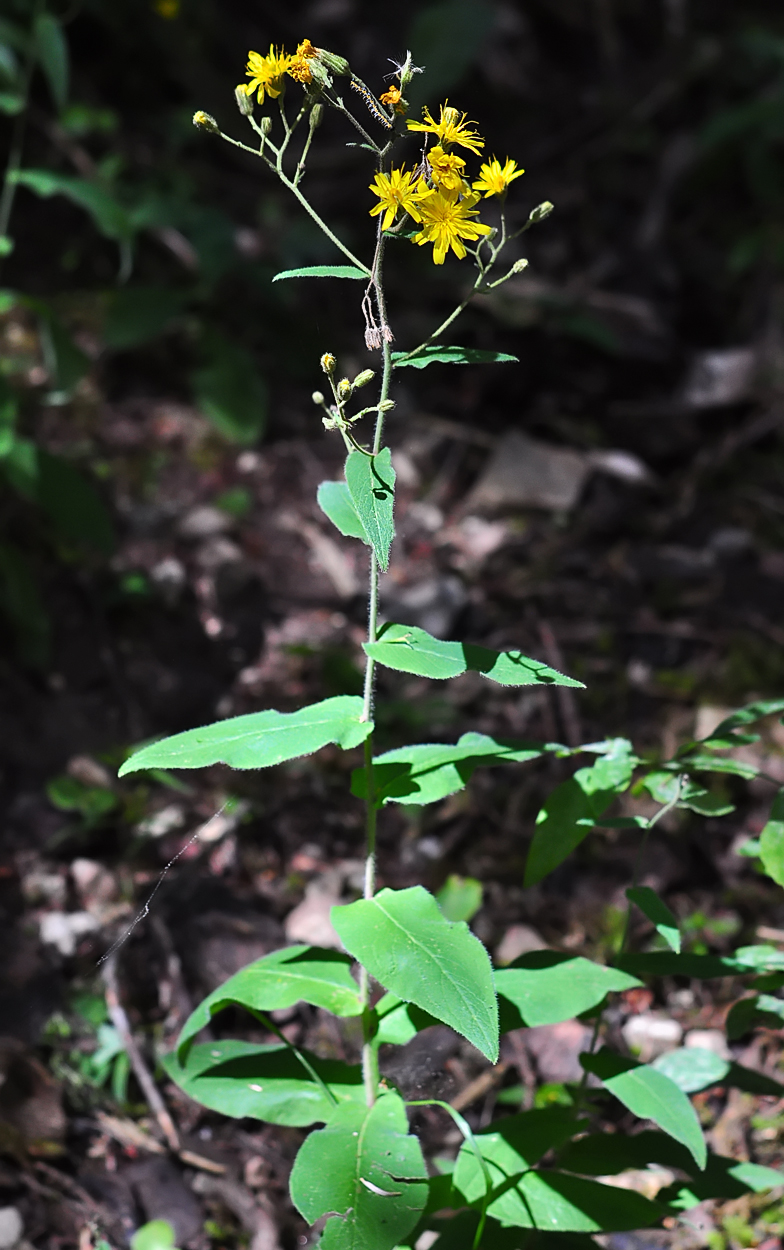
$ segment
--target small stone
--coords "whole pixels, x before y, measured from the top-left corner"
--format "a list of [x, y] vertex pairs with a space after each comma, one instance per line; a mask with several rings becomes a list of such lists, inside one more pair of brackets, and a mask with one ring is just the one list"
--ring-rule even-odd
[[69, 913], [57, 911], [47, 913], [40, 918], [40, 936], [43, 943], [55, 946], [64, 957], [69, 957], [75, 953], [78, 939], [88, 933], [93, 932], [99, 927], [96, 918], [86, 911], [79, 911]]
[[286, 937], [291, 943], [302, 942], [311, 945], [342, 950], [342, 943], [332, 924], [330, 916], [332, 907], [340, 902], [340, 874], [328, 871], [307, 886], [304, 900], [288, 914], [284, 923]]
[[624, 1039], [629, 1048], [644, 1062], [649, 1062], [653, 1059], [678, 1047], [684, 1034], [682, 1028], [676, 1020], [651, 1013], [640, 1013], [629, 1018], [624, 1025], [622, 1031]]
[[539, 933], [532, 927], [524, 924], [517, 924], [509, 927], [496, 948], [494, 955], [496, 965], [508, 965], [521, 956], [532, 951], [546, 949], [546, 943]]
[[232, 521], [226, 512], [210, 505], [201, 505], [192, 509], [181, 518], [177, 526], [177, 530], [182, 537], [194, 539], [204, 539], [216, 536], [224, 533], [232, 527]]
[[685, 1036], [683, 1043], [685, 1047], [709, 1050], [720, 1058], [728, 1061], [732, 1061], [732, 1055], [728, 1046], [725, 1034], [720, 1029], [695, 1029], [689, 1031]]
[[699, 409], [727, 406], [746, 401], [752, 398], [759, 366], [758, 352], [750, 346], [701, 352], [694, 360], [684, 387], [683, 400], [688, 407]]
[[521, 507], [541, 508], [556, 511], [569, 511], [575, 507], [591, 469], [589, 457], [581, 452], [544, 443], [513, 430], [501, 439], [469, 496], [465, 506], [471, 510], [488, 510]]
[[0, 1208], [0, 1250], [10, 1250], [21, 1240], [24, 1230], [23, 1220], [19, 1211], [16, 1207], [11, 1206]]

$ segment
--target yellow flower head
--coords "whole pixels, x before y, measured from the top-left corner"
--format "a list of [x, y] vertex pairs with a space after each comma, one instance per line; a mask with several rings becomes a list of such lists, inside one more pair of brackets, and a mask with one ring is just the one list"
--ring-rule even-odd
[[465, 257], [467, 251], [461, 239], [473, 241], [484, 235], [491, 233], [491, 227], [473, 219], [477, 212], [475, 205], [481, 197], [477, 194], [470, 194], [461, 199], [446, 196], [437, 188], [420, 197], [418, 204], [423, 229], [412, 239], [417, 244], [433, 243], [433, 259], [435, 264], [442, 264], [449, 248], [461, 259]]
[[473, 183], [473, 190], [477, 192], [484, 192], [485, 197], [505, 194], [508, 187], [514, 179], [522, 176], [525, 171], [517, 168], [517, 161], [507, 158], [503, 166], [495, 156], [492, 161], [481, 165], [479, 179]]
[[286, 70], [290, 76], [304, 85], [309, 84], [313, 79], [312, 71], [308, 63], [311, 59], [315, 58], [318, 50], [314, 47], [309, 39], [305, 39], [299, 44], [295, 55], [289, 59], [290, 63]]
[[471, 129], [473, 123], [464, 121], [467, 115], [450, 106], [448, 102], [440, 106], [440, 117], [438, 122], [434, 121], [428, 109], [423, 109], [424, 122], [407, 122], [408, 130], [428, 132], [436, 135], [441, 145], [445, 150], [456, 144], [464, 147], [477, 154], [484, 145], [484, 140], [476, 130]]
[[245, 91], [250, 96], [258, 89], [258, 103], [263, 104], [265, 94], [273, 98], [279, 97], [285, 87], [284, 76], [288, 69], [292, 59], [280, 49], [276, 49], [271, 43], [269, 52], [265, 57], [253, 51], [249, 51], [246, 72], [251, 81], [245, 85]]
[[407, 110], [408, 106], [402, 95], [401, 91], [398, 87], [392, 86], [389, 89], [379, 96], [379, 101], [383, 104], [394, 109], [395, 113], [403, 116]]
[[374, 183], [370, 185], [370, 190], [379, 197], [379, 203], [370, 210], [370, 215], [374, 216], [384, 212], [382, 229], [389, 230], [399, 209], [406, 211], [415, 221], [420, 222], [419, 202], [423, 193], [415, 174], [402, 168], [390, 170], [390, 175], [382, 173], [375, 174]]
[[430, 166], [432, 181], [443, 193], [454, 197], [462, 191], [469, 191], [463, 179], [462, 171], [465, 166], [465, 161], [459, 156], [445, 152], [441, 145], [436, 145], [427, 152], [427, 159]]

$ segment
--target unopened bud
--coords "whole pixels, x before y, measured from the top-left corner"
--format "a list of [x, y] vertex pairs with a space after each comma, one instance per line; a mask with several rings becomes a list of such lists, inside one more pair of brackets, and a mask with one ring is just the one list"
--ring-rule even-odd
[[247, 92], [244, 84], [239, 84], [235, 89], [235, 100], [239, 113], [246, 117], [251, 116], [253, 112], [253, 98]]
[[328, 352], [322, 355], [320, 362], [323, 372], [328, 375], [332, 375], [336, 369], [337, 361], [333, 354]]
[[337, 390], [338, 395], [341, 400], [346, 400], [351, 396], [353, 388], [349, 378], [344, 378], [338, 383]]
[[316, 103], [311, 110], [309, 116], [309, 124], [311, 131], [315, 130], [321, 123], [323, 118], [323, 105], [320, 103]]
[[272, 126], [272, 117], [266, 116], [261, 118], [260, 128], [263, 138], [267, 138], [271, 132]]
[[459, 122], [460, 116], [459, 111], [455, 108], [451, 106], [446, 106], [443, 110], [443, 116], [444, 124], [450, 123], [455, 126]]
[[323, 49], [317, 49], [317, 59], [333, 73], [339, 76], [346, 76], [350, 74], [350, 67], [348, 61], [342, 57]]
[[511, 269], [511, 274], [519, 274], [528, 267], [529, 262], [526, 258], [522, 258], [515, 261]]
[[193, 116], [193, 124], [198, 128], [203, 129], [211, 133], [220, 133], [218, 124], [212, 116], [199, 109]]
[[534, 224], [540, 222], [548, 217], [554, 211], [554, 204], [548, 201], [545, 201], [532, 210], [529, 216], [529, 221]]
[[319, 391], [314, 391], [312, 394], [312, 401], [315, 405], [320, 406], [324, 405], [325, 401], [325, 397], [323, 393]]
[[396, 406], [396, 402], [389, 399], [381, 401], [381, 402], [378, 406], [378, 411], [384, 413], [392, 410]]
[[364, 369], [353, 381], [353, 388], [359, 388], [365, 386], [375, 377], [375, 371], [371, 369]]

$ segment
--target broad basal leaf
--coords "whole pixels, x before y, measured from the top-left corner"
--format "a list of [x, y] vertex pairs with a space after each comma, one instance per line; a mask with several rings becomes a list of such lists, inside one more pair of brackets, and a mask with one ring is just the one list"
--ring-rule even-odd
[[510, 1003], [520, 1018], [510, 1017], [506, 1031], [524, 1024], [530, 1027], [556, 1023], [573, 1018], [599, 1004], [609, 992], [618, 992], [638, 986], [642, 983], [627, 973], [578, 957], [547, 950], [525, 953], [509, 967], [496, 970], [495, 977], [497, 994], [502, 1001], [502, 1024], [506, 1025], [504, 1003]]
[[352, 502], [380, 567], [385, 570], [388, 565], [390, 547], [394, 536], [394, 522], [393, 518], [395, 475], [390, 451], [386, 446], [374, 457], [355, 450], [349, 453], [345, 466], [345, 476]]
[[212, 1016], [229, 1006], [239, 1006], [263, 1012], [285, 1009], [301, 1001], [323, 1008], [340, 1017], [356, 1016], [362, 1011], [358, 987], [350, 971], [351, 960], [341, 953], [303, 945], [293, 945], [266, 955], [243, 968], [215, 990], [198, 1006], [185, 1023], [178, 1044], [178, 1056], [183, 1060], [189, 1042], [203, 1028], [209, 1025]]
[[347, 750], [360, 744], [373, 729], [372, 722], [361, 721], [363, 702], [360, 696], [336, 696], [290, 714], [269, 710], [227, 719], [204, 727], [184, 732], [142, 748], [128, 759], [119, 771], [119, 776], [149, 768], [200, 768], [221, 762], [235, 769], [250, 769], [267, 767], [314, 752], [332, 742]]
[[322, 511], [344, 536], [358, 538], [369, 546], [369, 541], [354, 505], [346, 482], [326, 481], [320, 484], [317, 491], [317, 501]]
[[330, 1215], [318, 1245], [325, 1250], [393, 1250], [415, 1226], [428, 1198], [427, 1171], [417, 1138], [409, 1134], [405, 1105], [396, 1093], [386, 1093], [371, 1108], [350, 1103], [338, 1107], [324, 1128], [311, 1133], [298, 1153], [290, 1178], [291, 1197], [299, 1213], [311, 1223], [326, 1215]]
[[289, 1047], [283, 1044], [267, 1045], [235, 1040], [194, 1044], [182, 1065], [174, 1051], [162, 1059], [167, 1074], [194, 1100], [219, 1113], [237, 1118], [250, 1117], [276, 1124], [297, 1127], [328, 1120], [337, 1103], [351, 1101], [365, 1103], [361, 1067], [348, 1065], [334, 1060], [325, 1061], [308, 1052], [303, 1052], [309, 1064], [333, 1094], [332, 1098], [307, 1070]]
[[316, 278], [327, 277], [362, 280], [367, 280], [370, 272], [351, 265], [318, 265], [282, 271], [273, 276], [272, 282], [288, 279], [304, 277]]
[[472, 364], [518, 362], [518, 357], [500, 352], [435, 344], [432, 344], [410, 353], [400, 352], [392, 353], [393, 366], [397, 368], [408, 367], [423, 369], [433, 363]]
[[[528, 743], [494, 738], [473, 731], [461, 736], [457, 744], [420, 744], [394, 749], [373, 759], [373, 782], [377, 807], [392, 802], [416, 805], [425, 805], [439, 800], [464, 788], [478, 766], [527, 761], [538, 757], [546, 751], [569, 750], [556, 744]], [[367, 777], [364, 769], [356, 769], [352, 775], [352, 793], [359, 798], [366, 798]]]
[[388, 668], [435, 679], [449, 679], [468, 671], [475, 671], [501, 684], [510, 686], [547, 685], [583, 688], [583, 684], [558, 672], [541, 662], [530, 658], [517, 651], [500, 652], [466, 643], [439, 640], [420, 628], [408, 625], [388, 624], [380, 631], [376, 642], [363, 645], [367, 654]]
[[769, 818], [760, 836], [760, 855], [765, 871], [777, 884], [784, 886], [784, 787], [777, 794], [772, 806]]
[[656, 929], [663, 937], [672, 950], [679, 954], [681, 947], [681, 937], [676, 918], [668, 907], [650, 887], [634, 887], [626, 890], [626, 895], [629, 900], [637, 905], [646, 917], [654, 924]]
[[664, 1074], [647, 1065], [624, 1059], [604, 1047], [598, 1054], [580, 1056], [581, 1063], [587, 1071], [593, 1073], [616, 1098], [639, 1118], [650, 1120], [688, 1149], [701, 1169], [705, 1166], [707, 1150], [700, 1125], [693, 1107], [686, 1095]]
[[371, 900], [360, 900], [350, 905], [333, 907], [330, 918], [346, 949], [362, 963], [380, 984], [404, 1001], [412, 1002], [461, 1033], [494, 1064], [498, 1056], [498, 1012], [491, 965], [486, 950], [464, 922], [452, 923], [444, 918], [434, 897], [420, 885], [399, 891], [383, 889]]
[[591, 766], [581, 769], [554, 790], [537, 816], [535, 833], [530, 848], [525, 871], [525, 886], [535, 885], [562, 863], [596, 825], [615, 797], [627, 790], [636, 762], [630, 743], [624, 739], [616, 739], [607, 743], [607, 751]]

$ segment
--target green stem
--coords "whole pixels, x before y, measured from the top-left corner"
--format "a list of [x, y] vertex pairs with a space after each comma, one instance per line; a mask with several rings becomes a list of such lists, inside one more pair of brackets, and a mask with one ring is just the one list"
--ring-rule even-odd
[[325, 234], [352, 263], [370, 278], [371, 272], [366, 265], [351, 252], [326, 224], [292, 180], [288, 178], [282, 170], [278, 169], [278, 176], [283, 183], [294, 195], [306, 211]]
[[474, 1250], [480, 1244], [486, 1221], [488, 1204], [493, 1187], [492, 1180], [487, 1163], [481, 1151], [469, 1124], [461, 1114], [447, 1102], [435, 1099], [407, 1101], [407, 1106], [439, 1106], [449, 1114], [464, 1138], [471, 1146], [484, 1179], [485, 1185], [485, 1193], [483, 1197], [480, 1219], [473, 1243]]

